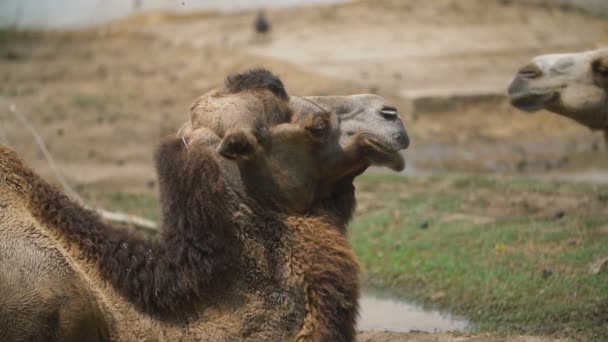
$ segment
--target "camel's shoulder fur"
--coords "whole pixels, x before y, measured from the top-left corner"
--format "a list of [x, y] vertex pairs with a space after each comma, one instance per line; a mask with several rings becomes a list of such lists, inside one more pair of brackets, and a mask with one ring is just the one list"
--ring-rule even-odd
[[72, 268], [69, 261], [58, 247], [56, 241], [39, 225], [26, 208], [23, 193], [28, 190], [27, 171], [14, 152], [7, 147], [0, 145], [0, 329], [4, 341], [78, 341], [86, 339], [92, 341], [106, 341], [109, 337], [109, 330], [95, 300], [78, 274]]

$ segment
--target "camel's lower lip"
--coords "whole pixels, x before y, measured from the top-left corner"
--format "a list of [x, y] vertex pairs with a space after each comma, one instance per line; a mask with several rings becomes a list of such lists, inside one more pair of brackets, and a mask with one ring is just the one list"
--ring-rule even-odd
[[396, 171], [402, 171], [405, 167], [405, 161], [403, 157], [399, 151], [401, 150], [393, 147], [383, 143], [375, 139], [366, 138], [365, 140], [367, 144], [370, 148], [366, 153], [367, 158], [373, 165], [384, 166]]
[[536, 93], [524, 93], [510, 94], [510, 100], [511, 104], [517, 108], [528, 112], [532, 112], [537, 111], [543, 109], [546, 105], [554, 100], [555, 96], [554, 92], [540, 92]]

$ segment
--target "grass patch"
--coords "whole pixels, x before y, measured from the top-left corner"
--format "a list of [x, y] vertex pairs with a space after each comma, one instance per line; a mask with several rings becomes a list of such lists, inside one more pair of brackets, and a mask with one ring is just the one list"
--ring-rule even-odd
[[153, 195], [145, 193], [125, 193], [103, 192], [98, 193], [88, 192], [83, 195], [86, 202], [93, 206], [102, 208], [113, 211], [119, 211], [139, 216], [159, 222], [160, 220], [160, 212], [158, 198]]
[[553, 334], [595, 340], [608, 340], [608, 274], [590, 274], [589, 265], [595, 260], [608, 256], [608, 213], [605, 199], [608, 187], [588, 184], [542, 182], [526, 179], [499, 179], [490, 177], [452, 176], [413, 177], [376, 175], [364, 175], [357, 182], [360, 209], [349, 229], [352, 244], [364, 268], [368, 285], [387, 289], [411, 300], [468, 316], [479, 330], [512, 333]]
[[105, 107], [104, 99], [98, 96], [85, 94], [77, 94], [72, 97], [72, 104], [78, 108], [85, 109], [93, 109], [99, 111], [103, 111]]

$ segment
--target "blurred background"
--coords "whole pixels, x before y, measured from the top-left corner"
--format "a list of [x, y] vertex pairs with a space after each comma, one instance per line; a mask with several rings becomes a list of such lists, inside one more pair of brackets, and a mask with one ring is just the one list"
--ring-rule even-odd
[[[481, 340], [492, 340], [495, 333], [585, 340], [608, 339], [608, 153], [602, 135], [548, 111], [528, 115], [511, 107], [505, 95], [507, 86], [516, 71], [533, 56], [546, 53], [583, 51], [608, 45], [608, 0], [373, 0], [349, 1], [305, 0], [217, 0], [0, 0], [0, 142], [9, 144], [46, 179], [55, 181], [52, 171], [31, 134], [9, 108], [13, 106], [37, 130], [69, 184], [92, 205], [158, 219], [155, 176], [152, 164], [153, 150], [160, 137], [173, 132], [188, 118], [188, 107], [196, 97], [222, 84], [226, 75], [257, 66], [267, 66], [281, 77], [291, 95], [381, 94], [399, 108], [413, 143], [405, 153], [408, 165], [402, 175], [372, 168], [357, 182], [359, 209], [348, 234], [364, 268], [366, 291], [360, 330], [441, 332], [455, 329], [466, 333], [429, 335], [406, 334], [391, 337], [411, 341], [488, 333]], [[365, 332], [372, 342], [379, 336]]]

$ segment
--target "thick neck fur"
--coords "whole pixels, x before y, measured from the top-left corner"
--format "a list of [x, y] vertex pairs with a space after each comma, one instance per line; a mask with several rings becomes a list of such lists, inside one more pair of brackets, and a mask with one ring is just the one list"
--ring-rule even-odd
[[198, 307], [201, 299], [225, 288], [226, 278], [236, 273], [233, 269], [238, 264], [235, 260], [239, 248], [232, 222], [230, 205], [234, 200], [227, 188], [215, 157], [204, 147], [185, 149], [181, 139], [168, 139], [161, 144], [156, 154], [156, 165], [159, 178], [161, 200], [164, 219], [159, 238], [151, 238], [106, 224], [97, 214], [80, 206], [25, 167], [19, 170], [29, 188], [28, 206], [34, 216], [50, 229], [56, 229], [65, 237], [78, 245], [86, 255], [97, 262], [101, 274], [124, 296], [145, 312], [167, 318], [178, 319], [190, 314]]
[[[358, 267], [343, 230], [354, 208], [354, 190], [351, 179], [345, 179], [326, 200], [317, 202], [308, 215], [289, 216], [262, 206], [241, 193], [234, 196], [232, 187], [227, 185], [214, 153], [202, 146], [190, 145], [187, 151], [180, 139], [168, 139], [161, 144], [156, 155], [163, 215], [162, 231], [157, 238], [151, 238], [106, 224], [95, 213], [80, 206], [41, 179], [22, 163], [12, 151], [0, 145], [0, 183], [7, 185], [23, 196], [32, 214], [49, 229], [54, 230], [79, 247], [82, 252], [96, 263], [101, 276], [129, 301], [145, 312], [167, 321], [181, 321], [201, 310], [202, 300], [227, 292], [226, 285], [253, 275], [252, 281], [267, 281], [269, 286], [275, 286], [284, 257], [297, 277], [288, 280], [305, 290], [305, 317], [298, 336], [318, 341], [354, 341], [357, 314], [358, 282]], [[264, 244], [270, 268], [259, 269], [245, 265], [239, 255], [247, 254], [237, 240], [235, 224], [248, 226], [247, 230]], [[258, 291], [265, 285], [257, 284], [252, 288]], [[251, 328], [259, 329], [259, 322], [254, 321]], [[287, 251], [277, 248], [287, 242]]]

